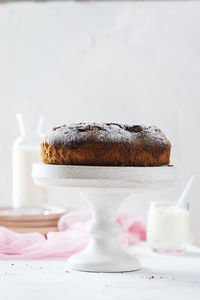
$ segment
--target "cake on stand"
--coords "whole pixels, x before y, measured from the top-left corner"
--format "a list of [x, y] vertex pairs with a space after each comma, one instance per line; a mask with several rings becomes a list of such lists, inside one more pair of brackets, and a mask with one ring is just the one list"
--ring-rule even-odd
[[118, 237], [120, 230], [120, 226], [116, 221], [117, 214], [120, 206], [125, 199], [131, 194], [139, 192], [146, 192], [150, 190], [156, 190], [172, 187], [176, 179], [175, 168], [172, 166], [148, 167], [121, 167], [87, 166], [59, 165], [50, 165], [39, 163], [33, 165], [32, 176], [36, 184], [48, 187], [53, 186], [61, 186], [66, 188], [66, 190], [75, 190], [80, 192], [81, 196], [87, 200], [92, 212], [92, 221], [90, 225], [90, 231], [91, 237], [88, 246], [82, 251], [70, 257], [68, 262], [71, 269], [83, 271], [98, 272], [117, 272], [138, 270], [140, 266], [138, 259], [128, 254], [121, 249], [118, 243]]

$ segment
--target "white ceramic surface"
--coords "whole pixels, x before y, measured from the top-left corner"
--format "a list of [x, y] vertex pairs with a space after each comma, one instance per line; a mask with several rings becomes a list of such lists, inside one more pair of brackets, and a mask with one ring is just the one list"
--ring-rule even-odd
[[91, 208], [93, 217], [90, 228], [91, 239], [88, 246], [81, 252], [72, 256], [69, 260], [69, 265], [72, 269], [84, 271], [99, 272], [117, 272], [138, 270], [140, 266], [139, 260], [121, 250], [118, 244], [118, 235], [120, 230], [119, 226], [116, 222], [117, 213], [121, 204], [131, 193], [136, 192], [147, 191], [150, 189], [156, 189], [169, 187], [173, 185], [176, 179], [175, 168], [166, 166], [162, 167], [102, 167], [55, 165], [34, 164], [32, 175], [36, 184], [47, 186], [64, 186], [68, 189], [72, 188], [80, 191], [82, 197], [87, 200]]
[[[165, 256], [151, 252], [145, 243], [141, 243], [137, 245], [129, 248], [130, 254], [136, 256], [140, 259], [143, 268], [136, 272], [120, 273], [101, 273], [79, 272], [69, 270], [64, 260], [39, 260], [13, 261], [13, 259], [0, 261], [1, 277], [0, 275], [1, 297], [2, 300], [37, 300], [44, 299], [53, 300], [57, 299], [62, 300], [78, 300], [82, 299], [91, 300], [189, 300], [200, 300], [200, 286], [199, 282], [200, 274], [200, 249], [188, 249], [187, 253], [178, 256], [172, 255]], [[154, 279], [150, 279], [153, 275]]]

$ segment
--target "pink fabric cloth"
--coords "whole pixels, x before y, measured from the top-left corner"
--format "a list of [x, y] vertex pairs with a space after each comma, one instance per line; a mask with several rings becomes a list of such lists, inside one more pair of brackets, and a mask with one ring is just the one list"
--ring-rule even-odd
[[[91, 219], [91, 214], [87, 211], [85, 212], [77, 212], [66, 214], [59, 220], [58, 224], [59, 232], [49, 232], [46, 237], [39, 233], [32, 233], [24, 234], [16, 233], [4, 227], [0, 227], [0, 259], [10, 259], [14, 260], [19, 259], [44, 259], [63, 258], [67, 258], [73, 254], [85, 248], [89, 240], [89, 235], [86, 228], [88, 223]], [[119, 239], [119, 242], [122, 247], [126, 247], [140, 240], [146, 240], [146, 234], [144, 226], [141, 222], [136, 222], [132, 216], [125, 214], [119, 214], [117, 220], [123, 229]]]

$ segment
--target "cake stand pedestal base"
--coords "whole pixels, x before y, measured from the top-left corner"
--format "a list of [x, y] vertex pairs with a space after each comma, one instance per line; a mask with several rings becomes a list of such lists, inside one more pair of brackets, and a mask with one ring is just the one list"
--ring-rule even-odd
[[106, 193], [94, 192], [92, 193], [80, 193], [88, 202], [92, 212], [92, 219], [89, 230], [91, 238], [89, 243], [85, 250], [72, 256], [69, 260], [69, 267], [75, 270], [97, 272], [117, 272], [138, 270], [140, 268], [140, 264], [138, 260], [125, 252], [119, 247], [118, 236], [120, 232], [120, 225], [116, 221], [117, 213], [122, 202], [127, 198], [128, 194], [118, 193]]

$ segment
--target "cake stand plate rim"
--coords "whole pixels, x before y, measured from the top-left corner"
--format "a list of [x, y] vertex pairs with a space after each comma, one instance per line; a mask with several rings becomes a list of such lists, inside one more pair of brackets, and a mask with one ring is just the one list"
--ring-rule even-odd
[[[136, 174], [137, 176], [141, 176], [149, 174], [151, 176], [155, 174], [167, 174], [174, 175], [171, 177], [175, 177], [176, 167], [172, 165], [167, 165], [151, 167], [126, 166], [121, 167], [117, 166], [86, 166], [80, 165], [82, 166], [74, 165], [53, 165], [41, 163], [34, 163], [33, 166], [32, 176], [37, 177], [39, 173], [44, 175], [45, 174], [48, 178], [48, 173], [52, 178], [52, 174], [60, 178], [69, 178], [73, 173], [73, 178], [77, 177], [79, 178], [90, 179], [88, 176], [91, 174], [93, 175], [96, 174], [101, 177], [103, 173], [103, 175], [109, 176], [109, 179], [120, 178], [121, 180], [121, 176], [124, 175], [128, 176]], [[120, 176], [116, 176], [117, 173]], [[46, 173], [41, 173], [43, 171]], [[87, 173], [83, 173], [83, 171], [86, 172]]]
[[117, 192], [121, 189], [131, 189], [135, 190], [166, 188], [173, 186], [176, 180], [176, 168], [167, 166], [151, 167], [102, 167], [61, 165], [49, 165], [41, 163], [35, 163], [33, 166], [32, 176], [36, 184], [47, 186], [65, 186], [66, 188], [93, 189], [110, 189], [114, 188]]

